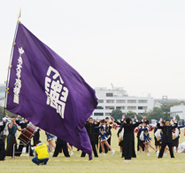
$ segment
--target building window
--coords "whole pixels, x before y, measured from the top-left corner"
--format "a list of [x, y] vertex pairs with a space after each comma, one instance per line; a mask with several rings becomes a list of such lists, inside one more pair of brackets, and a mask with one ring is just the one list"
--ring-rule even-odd
[[111, 113], [105, 113], [105, 116], [111, 116]]
[[105, 109], [108, 110], [114, 110], [114, 106], [106, 106]]
[[116, 109], [119, 109], [124, 110], [125, 108], [125, 106], [117, 106]]
[[106, 97], [113, 97], [113, 93], [106, 93]]
[[129, 106], [128, 105], [127, 110], [136, 110], [136, 106]]
[[136, 103], [136, 100], [127, 100], [127, 103]]
[[98, 103], [104, 103], [104, 100], [98, 100]]
[[125, 103], [125, 100], [116, 100], [116, 103]]
[[94, 116], [103, 116], [103, 113], [94, 113]]
[[138, 106], [138, 110], [147, 110], [147, 106]]
[[97, 106], [96, 109], [105, 109], [101, 106]]
[[106, 100], [107, 103], [114, 103], [114, 100]]
[[149, 101], [145, 100], [138, 100], [138, 103], [147, 103]]

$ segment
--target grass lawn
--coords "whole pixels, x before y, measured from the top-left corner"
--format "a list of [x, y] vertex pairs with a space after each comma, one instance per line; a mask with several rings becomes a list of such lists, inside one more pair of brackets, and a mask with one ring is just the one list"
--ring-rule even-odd
[[[185, 153], [179, 154], [175, 154], [175, 159], [171, 159], [169, 153], [161, 159], [157, 159], [157, 157], [154, 151], [150, 149], [150, 158], [144, 153], [137, 153], [137, 157], [130, 162], [126, 162], [122, 159], [119, 151], [118, 142], [116, 135], [117, 131], [112, 130], [113, 134], [112, 139], [112, 147], [117, 152], [112, 156], [110, 152], [105, 156], [102, 156], [102, 154], [99, 154], [99, 158], [95, 158], [91, 161], [88, 161], [88, 155], [84, 158], [80, 158], [81, 151], [78, 152], [74, 147], [74, 155], [69, 158], [64, 157], [61, 153], [56, 159], [51, 157], [47, 165], [39, 166], [36, 165], [31, 162], [31, 157], [29, 160], [26, 156], [17, 157], [16, 156], [14, 160], [7, 156], [5, 161], [0, 162], [0, 173], [6, 173], [21, 172], [19, 173], [26, 172], [24, 173], [35, 172], [33, 173], [42, 172], [50, 173], [57, 172], [74, 172], [74, 173], [78, 172], [82, 173], [95, 172], [102, 172], [100, 173], [106, 172], [106, 173], [110, 172], [114, 173], [119, 172], [132, 172], [136, 173], [139, 172], [143, 173], [162, 172], [170, 172], [168, 173], [175, 172], [173, 173], [180, 172], [185, 172]], [[182, 130], [180, 137], [180, 143], [185, 141], [185, 137]], [[42, 142], [46, 142], [46, 137], [43, 131], [41, 133], [41, 138]], [[153, 139], [153, 132], [151, 132], [151, 136]]]

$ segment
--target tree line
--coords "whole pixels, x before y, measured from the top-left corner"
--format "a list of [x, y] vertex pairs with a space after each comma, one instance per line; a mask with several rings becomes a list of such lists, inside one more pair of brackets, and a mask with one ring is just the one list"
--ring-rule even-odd
[[3, 106], [2, 108], [0, 105], [0, 121], [1, 121], [3, 117], [7, 114], [9, 117], [16, 116], [16, 115], [6, 110], [6, 113]]
[[[119, 109], [116, 109], [112, 111], [111, 116], [115, 119], [122, 119], [122, 115], [124, 114], [127, 119], [127, 117], [128, 117], [132, 119], [134, 119], [134, 117], [136, 114], [139, 121], [140, 120], [141, 120], [145, 115], [147, 119], [151, 121], [153, 119], [159, 120], [161, 118], [165, 120], [169, 120], [171, 119], [170, 116], [170, 107], [181, 104], [181, 103], [185, 104], [185, 102], [183, 101], [180, 102], [168, 103], [163, 103], [160, 108], [158, 107], [154, 107], [153, 110], [146, 112], [145, 112], [141, 115], [142, 114], [137, 114], [131, 111], [129, 111], [129, 112], [125, 114]], [[176, 119], [178, 121], [180, 121], [180, 118], [177, 114]]]

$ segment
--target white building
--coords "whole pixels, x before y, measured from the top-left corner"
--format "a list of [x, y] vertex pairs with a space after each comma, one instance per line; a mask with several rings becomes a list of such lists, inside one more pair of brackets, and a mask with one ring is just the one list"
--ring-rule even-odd
[[180, 119], [185, 119], [185, 106], [182, 102], [182, 104], [171, 107], [170, 108], [170, 116], [172, 117], [176, 117], [174, 116], [179, 115]]
[[2, 106], [4, 106], [4, 102], [5, 92], [6, 84], [4, 83], [5, 84], [0, 84], [0, 106], [4, 107]]
[[142, 97], [128, 96], [127, 92], [121, 87], [112, 87], [112, 89], [102, 88], [104, 87], [101, 88], [95, 88], [96, 95], [98, 99], [98, 105], [94, 112], [93, 111], [92, 117], [96, 119], [97, 115], [101, 119], [111, 115], [112, 110], [116, 109], [120, 109], [123, 113], [126, 113], [130, 111], [134, 112], [137, 114], [143, 114], [143, 113], [153, 109], [154, 105], [154, 98], [152, 98], [149, 94], [148, 97]]

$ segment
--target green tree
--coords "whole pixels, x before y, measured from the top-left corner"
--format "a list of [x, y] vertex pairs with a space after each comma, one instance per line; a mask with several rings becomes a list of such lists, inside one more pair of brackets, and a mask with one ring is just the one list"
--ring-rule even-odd
[[166, 120], [170, 120], [171, 119], [169, 114], [168, 113], [167, 111], [165, 114], [164, 112], [164, 118], [162, 119]]
[[162, 104], [161, 109], [163, 112], [170, 112], [170, 107], [177, 105], [179, 105], [183, 103], [184, 105], [185, 103], [184, 101], [181, 101], [179, 102], [165, 103]]
[[180, 120], [180, 116], [178, 115], [176, 115], [175, 119], [176, 119], [178, 123]]
[[155, 119], [160, 120], [158, 119], [163, 118], [164, 120], [165, 115], [164, 117], [164, 112], [159, 108], [158, 107], [154, 107], [152, 111], [147, 112], [145, 115], [146, 116], [148, 120]]
[[132, 119], [134, 119], [135, 115], [136, 115], [138, 120], [142, 120], [143, 118], [143, 116], [139, 114], [138, 115], [134, 112], [130, 111], [126, 114], [126, 119], [128, 117]]
[[121, 119], [123, 114], [123, 113], [120, 109], [116, 109], [112, 111], [111, 116], [115, 119]]
[[[3, 117], [5, 116], [4, 110], [4, 107], [1, 107], [0, 105], [0, 121], [2, 118]], [[16, 116], [16, 115], [8, 111], [6, 111], [6, 112], [9, 117]]]
[[128, 117], [132, 119], [134, 119], [134, 116], [137, 114], [131, 111], [129, 111], [126, 115], [126, 119]]

